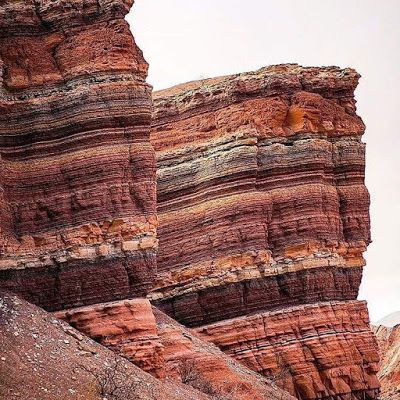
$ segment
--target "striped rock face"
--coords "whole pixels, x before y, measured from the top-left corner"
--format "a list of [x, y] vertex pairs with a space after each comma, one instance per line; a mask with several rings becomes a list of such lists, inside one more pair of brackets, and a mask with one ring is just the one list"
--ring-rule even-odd
[[[189, 83], [155, 93], [151, 140], [156, 150], [158, 193], [159, 241], [157, 289], [150, 295], [154, 304], [185, 325], [198, 328], [200, 333], [252, 368], [267, 375], [288, 368], [291, 377], [281, 384], [301, 399], [331, 399], [376, 398], [379, 386], [376, 376], [378, 358], [375, 341], [368, 327], [368, 313], [365, 304], [356, 302], [364, 264], [363, 253], [370, 241], [369, 194], [364, 184], [365, 146], [360, 139], [366, 127], [356, 113], [354, 94], [360, 76], [352, 69], [326, 68], [304, 68], [297, 65], [283, 65], [264, 68], [255, 72]], [[279, 337], [279, 324], [268, 330], [269, 319], [259, 316], [275, 311], [293, 324]], [[325, 340], [318, 340], [318, 331], [327, 326], [332, 343], [341, 343], [341, 349], [320, 362], [326, 349]], [[325, 309], [335, 314], [339, 306], [339, 332], [326, 321]], [[232, 341], [228, 346], [215, 330], [207, 327], [216, 323]], [[354, 321], [363, 327], [354, 331], [346, 320]], [[313, 339], [305, 340], [309, 330], [317, 332]], [[307, 328], [303, 328], [300, 316], [307, 315]], [[271, 346], [270, 341], [279, 340], [279, 344]]]
[[159, 310], [152, 308], [149, 301], [144, 299], [135, 299], [82, 307], [54, 313], [56, 317], [65, 320], [81, 332], [117, 353], [164, 382], [174, 382], [179, 385], [183, 384], [194, 388], [215, 400], [219, 399], [230, 400], [296, 400], [290, 394], [277, 387], [275, 383], [247, 368], [242, 364], [232, 359], [211, 343], [202, 339], [192, 331], [186, 328], [167, 316]]
[[145, 82], [148, 66], [133, 39], [124, 18], [134, 0], [50, 1], [5, 0], [0, 5], [0, 285], [49, 310], [54, 310], [144, 295], [153, 282], [156, 262], [156, 192], [154, 151], [149, 140], [151, 113], [151, 89]]
[[400, 324], [390, 328], [382, 325], [373, 327], [374, 332], [378, 341], [380, 357], [380, 369], [378, 375], [382, 387], [381, 390], [381, 395], [383, 399], [392, 400], [397, 400], [400, 396]]

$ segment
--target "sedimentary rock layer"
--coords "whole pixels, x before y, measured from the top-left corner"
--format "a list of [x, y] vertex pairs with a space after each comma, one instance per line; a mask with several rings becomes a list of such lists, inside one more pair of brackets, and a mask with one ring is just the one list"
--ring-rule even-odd
[[380, 369], [378, 375], [382, 387], [381, 390], [381, 398], [384, 400], [395, 400], [400, 398], [400, 325], [389, 328], [384, 326], [374, 327], [373, 330], [378, 341], [381, 359], [380, 362]]
[[49, 1], [6, 1], [0, 3], [0, 274], [0, 285], [16, 292], [47, 309], [53, 310], [146, 294], [153, 281], [155, 269], [156, 232], [155, 167], [154, 152], [149, 140], [151, 112], [151, 89], [145, 82], [148, 66], [133, 39], [124, 17], [134, 0]]
[[229, 400], [295, 400], [290, 395], [277, 387], [275, 383], [248, 369], [224, 354], [215, 346], [202, 340], [198, 336], [150, 305], [147, 300], [135, 299], [83, 307], [55, 313], [55, 316], [67, 321], [76, 329], [117, 353], [158, 378], [170, 380], [190, 386], [208, 395]]
[[[281, 384], [300, 399], [326, 399], [377, 398], [379, 385], [376, 378], [378, 355], [376, 345], [368, 326], [368, 316], [365, 304], [356, 302], [364, 264], [363, 253], [370, 241], [369, 196], [364, 184], [365, 146], [361, 140], [365, 127], [356, 113], [354, 94], [360, 76], [353, 69], [325, 68], [304, 68], [297, 65], [281, 65], [264, 68], [259, 71], [189, 83], [155, 93], [151, 141], [156, 151], [159, 230], [160, 250], [157, 257], [158, 269], [156, 288], [150, 295], [155, 305], [180, 322], [196, 328], [210, 340], [257, 372], [278, 377]], [[284, 366], [279, 365], [278, 354], [284, 355]]]
[[296, 307], [233, 319], [197, 328], [202, 337], [218, 345], [224, 352], [256, 371], [268, 376], [274, 376], [278, 383], [298, 398], [303, 400], [308, 399], [377, 398], [379, 391], [379, 383], [376, 376], [378, 370], [379, 357], [376, 351], [376, 341], [369, 327], [368, 311], [364, 302], [331, 302]]
[[[361, 140], [365, 125], [355, 113], [354, 93], [359, 76], [354, 70], [334, 68], [303, 68], [296, 65], [284, 65], [265, 68], [255, 72], [191, 83], [156, 93], [154, 97], [155, 108], [151, 139], [157, 154], [158, 205], [160, 250], [158, 256], [158, 291], [152, 295], [157, 305], [184, 323], [196, 326], [223, 318], [226, 311], [230, 317], [250, 312], [315, 301], [356, 299], [364, 262], [362, 254], [369, 242], [369, 196], [364, 184], [365, 147]], [[219, 303], [222, 308], [219, 316], [217, 310]]]

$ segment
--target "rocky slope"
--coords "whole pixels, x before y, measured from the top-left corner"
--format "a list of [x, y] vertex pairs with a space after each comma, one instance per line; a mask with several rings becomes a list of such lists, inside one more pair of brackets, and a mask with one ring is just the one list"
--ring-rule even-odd
[[156, 195], [154, 151], [149, 141], [151, 110], [151, 89], [145, 82], [148, 66], [133, 39], [124, 17], [134, 0], [67, 1], [7, 0], [0, 3], [0, 252], [0, 286], [17, 292], [30, 301], [52, 310], [145, 295], [152, 285], [156, 264]]
[[400, 398], [400, 325], [389, 328], [384, 326], [374, 327], [372, 328], [377, 338], [379, 346], [381, 359], [380, 362], [380, 369], [378, 376], [382, 386], [382, 400], [395, 400]]
[[[82, 400], [122, 399], [127, 400], [205, 400], [210, 398], [189, 386], [169, 381], [161, 382], [126, 360], [117, 356], [109, 350], [81, 334], [70, 326], [56, 319], [45, 311], [22, 300], [13, 295], [0, 292], [0, 398], [11, 400], [30, 400], [34, 399], [47, 400], [61, 399]], [[117, 397], [112, 396], [112, 391]]]
[[[283, 65], [264, 68], [254, 72], [189, 83], [155, 93], [151, 141], [156, 150], [158, 191], [159, 241], [157, 286], [151, 297], [154, 303], [169, 315], [186, 325], [196, 327], [209, 340], [218, 344], [227, 352], [257, 371], [281, 376], [287, 370], [290, 376], [281, 384], [301, 399], [377, 398], [379, 385], [376, 377], [378, 357], [375, 340], [370, 330], [366, 305], [356, 302], [364, 264], [363, 253], [370, 241], [369, 196], [364, 184], [365, 146], [360, 139], [366, 127], [356, 113], [354, 92], [360, 76], [352, 69], [326, 68], [304, 68], [297, 65]], [[327, 338], [332, 346], [340, 351], [327, 351]]]

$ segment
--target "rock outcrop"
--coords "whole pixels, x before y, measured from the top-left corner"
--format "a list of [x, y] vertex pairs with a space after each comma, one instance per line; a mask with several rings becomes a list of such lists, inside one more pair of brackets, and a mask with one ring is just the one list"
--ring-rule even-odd
[[165, 381], [171, 381], [190, 386], [215, 399], [240, 400], [295, 400], [289, 394], [280, 389], [272, 382], [235, 361], [223, 353], [215, 346], [202, 339], [158, 310], [152, 308], [148, 300], [136, 299], [84, 307], [55, 313], [55, 316], [66, 321], [81, 332], [126, 358], [144, 370]]
[[[366, 305], [356, 302], [364, 264], [363, 253], [370, 241], [369, 195], [364, 183], [365, 146], [360, 139], [366, 127], [356, 113], [354, 94], [360, 76], [352, 69], [326, 68], [304, 68], [297, 65], [281, 65], [264, 68], [259, 71], [189, 83], [155, 93], [151, 141], [156, 150], [157, 164], [159, 241], [157, 285], [150, 297], [156, 306], [185, 325], [196, 327], [207, 339], [216, 343], [227, 352], [257, 371], [281, 376], [287, 370], [291, 376], [280, 383], [300, 399], [377, 398], [379, 385], [376, 378], [378, 357], [375, 340], [370, 330]], [[340, 346], [341, 351], [327, 352], [327, 337], [333, 347]]]
[[267, 312], [213, 324], [197, 329], [201, 335], [216, 344], [229, 355], [240, 361], [252, 369], [265, 375], [275, 377], [277, 381], [300, 399], [331, 398], [353, 394], [355, 398], [376, 398], [378, 385], [377, 376], [379, 358], [376, 351], [376, 343], [369, 327], [368, 311], [362, 302], [330, 302], [294, 307], [272, 312]]
[[124, 17], [134, 0], [55, 1], [51, 0], [7, 0], [0, 3], [0, 275], [0, 285], [49, 310], [55, 310], [145, 295], [153, 282], [156, 264], [156, 192], [154, 151], [149, 140], [151, 113], [151, 89], [145, 82], [148, 66], [133, 39]]
[[378, 375], [382, 387], [381, 400], [395, 400], [400, 398], [400, 324], [390, 328], [382, 325], [372, 328], [377, 338], [381, 357], [380, 364], [380, 369]]
[[85, 334], [104, 346], [125, 357], [142, 369], [158, 378], [166, 378], [162, 343], [157, 333], [156, 323], [151, 306], [148, 300], [142, 299], [135, 299], [110, 303], [106, 303], [58, 312], [53, 314], [58, 318], [66, 321], [79, 331]]

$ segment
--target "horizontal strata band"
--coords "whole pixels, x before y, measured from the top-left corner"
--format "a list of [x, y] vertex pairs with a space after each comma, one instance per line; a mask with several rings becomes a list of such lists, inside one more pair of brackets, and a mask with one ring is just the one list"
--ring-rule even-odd
[[285, 386], [300, 399], [324, 399], [337, 398], [346, 397], [361, 398], [365, 395], [375, 399], [379, 393], [379, 384], [376, 374], [379, 368], [379, 357], [376, 351], [376, 340], [370, 329], [366, 302], [344, 301], [334, 302], [318, 303], [293, 307], [285, 307], [278, 311], [261, 313], [224, 321], [196, 329], [201, 337], [215, 343], [225, 352], [252, 369], [270, 376], [279, 375], [287, 368], [290, 372], [284, 376]]
[[353, 300], [357, 298], [362, 275], [362, 267], [352, 268], [325, 267], [308, 269], [233, 282], [221, 279], [219, 286], [207, 287], [181, 295], [165, 299], [155, 300], [153, 304], [186, 326], [196, 327], [244, 315], [251, 315], [261, 312], [304, 304], [335, 300]]

